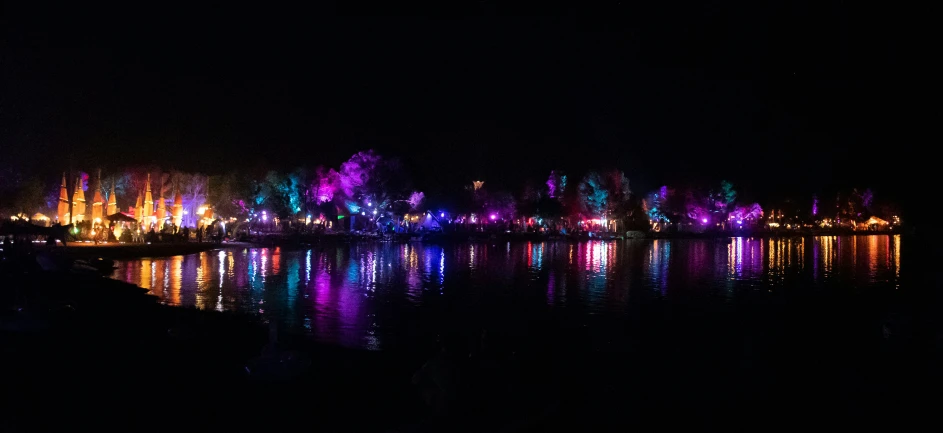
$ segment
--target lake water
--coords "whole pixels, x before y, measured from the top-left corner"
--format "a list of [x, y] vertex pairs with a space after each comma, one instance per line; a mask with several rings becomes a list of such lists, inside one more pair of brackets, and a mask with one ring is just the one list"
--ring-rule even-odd
[[900, 235], [762, 239], [758, 238], [646, 240], [568, 242], [469, 243], [450, 245], [365, 243], [296, 250], [277, 248], [224, 249], [186, 256], [120, 261], [113, 277], [150, 289], [164, 304], [255, 314], [325, 343], [372, 350], [402, 349], [424, 344], [446, 329], [497, 329], [517, 337], [539, 335], [562, 344], [578, 344], [594, 350], [621, 350], [650, 330], [670, 323], [696, 328], [702, 324], [744, 314], [762, 315], [794, 310], [828, 299], [831, 305], [854, 305], [863, 298], [873, 303], [900, 287]]

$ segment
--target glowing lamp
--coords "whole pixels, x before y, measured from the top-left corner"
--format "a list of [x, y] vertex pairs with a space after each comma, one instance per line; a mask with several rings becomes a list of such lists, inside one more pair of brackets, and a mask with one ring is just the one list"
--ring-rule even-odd
[[377, 210], [375, 208], [372, 213], [375, 215], [377, 214]]
[[361, 215], [365, 215], [365, 211], [364, 213], [362, 210]]
[[742, 220], [738, 220], [737, 222], [738, 226], [740, 224], [742, 224]]
[[706, 223], [705, 224], [708, 222], [707, 218], [702, 218], [702, 223]]
[[491, 214], [490, 217], [491, 220], [496, 220], [497, 216], [495, 214]]
[[368, 206], [371, 207], [372, 207], [372, 203], [370, 202], [368, 202]]
[[440, 212], [440, 217], [443, 218], [444, 218], [444, 212], [442, 212], [441, 214]]

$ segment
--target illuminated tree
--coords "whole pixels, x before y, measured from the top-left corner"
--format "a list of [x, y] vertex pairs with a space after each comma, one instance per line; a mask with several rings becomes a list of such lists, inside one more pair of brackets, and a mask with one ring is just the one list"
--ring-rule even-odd
[[281, 218], [286, 218], [296, 213], [297, 207], [293, 206], [293, 199], [297, 204], [298, 198], [298, 193], [293, 190], [293, 181], [289, 175], [285, 175], [273, 170], [266, 173], [263, 179], [255, 182], [253, 190], [253, 211], [257, 212], [263, 210], [268, 212]]
[[196, 227], [198, 222], [202, 215], [198, 215], [198, 209], [207, 203], [207, 199], [208, 177], [204, 175], [178, 172], [172, 176], [181, 194], [184, 214], [182, 218], [183, 226]]
[[717, 212], [727, 214], [736, 201], [737, 194], [730, 182], [724, 180], [720, 182], [720, 188], [709, 191], [709, 206], [713, 212]]
[[591, 171], [583, 178], [578, 187], [581, 209], [588, 214], [596, 216], [603, 215], [608, 208], [609, 198], [609, 193], [606, 187], [604, 177], [595, 171]]
[[628, 209], [630, 195], [629, 182], [622, 171], [614, 170], [604, 174], [594, 171], [589, 172], [579, 184], [578, 189], [580, 206], [583, 211], [594, 216], [607, 216], [611, 213], [617, 214], [620, 218]]
[[862, 193], [861, 198], [861, 204], [864, 209], [871, 211], [872, 208], [874, 195], [870, 188], [868, 188]]
[[320, 166], [315, 169], [314, 176], [314, 180], [311, 186], [315, 200], [318, 204], [333, 201], [335, 192], [338, 190], [340, 182], [340, 176], [338, 172], [332, 169]]
[[308, 198], [307, 183], [308, 173], [306, 169], [302, 168], [298, 168], [289, 174], [287, 178], [289, 184], [287, 193], [288, 197], [289, 208], [293, 214], [297, 214], [305, 210], [307, 206], [307, 196]]
[[505, 220], [515, 218], [517, 211], [517, 204], [512, 194], [502, 191], [488, 194], [485, 207], [488, 214], [497, 214], [498, 217]]
[[424, 202], [425, 198], [424, 193], [417, 191], [413, 191], [410, 195], [407, 201], [411, 208], [410, 210], [416, 211], [421, 210], [421, 207]]
[[757, 221], [763, 218], [764, 213], [761, 206], [757, 203], [753, 203], [752, 205], [737, 207], [730, 214], [730, 219], [737, 221]]
[[648, 194], [642, 201], [642, 207], [651, 222], [670, 222], [670, 219], [666, 213], [667, 209], [668, 195], [668, 190], [667, 186], [662, 186], [659, 190]]
[[556, 170], [552, 170], [548, 179], [546, 182], [548, 195], [551, 198], [555, 198], [562, 199], [566, 186], [567, 180], [567, 176], [562, 174]]
[[208, 187], [209, 193], [207, 199], [213, 207], [217, 214], [223, 217], [235, 217], [243, 219], [249, 216], [251, 203], [252, 183], [246, 176], [235, 173], [230, 173], [226, 175], [213, 176], [208, 179]]
[[342, 164], [338, 172], [321, 168], [316, 171], [317, 192], [318, 202], [331, 201], [335, 192], [341, 192], [344, 196], [343, 201], [350, 210], [366, 206], [387, 209], [396, 201], [407, 200], [412, 192], [411, 183], [400, 160], [395, 158], [383, 158], [372, 150], [355, 153], [348, 161]]
[[395, 201], [409, 197], [415, 192], [412, 188], [412, 184], [400, 160], [395, 159], [381, 159], [374, 165], [373, 170], [369, 175], [366, 182], [361, 188], [360, 201], [372, 203], [374, 207], [386, 209]]
[[363, 192], [362, 189], [368, 182], [373, 174], [377, 171], [377, 167], [381, 164], [382, 158], [372, 150], [357, 152], [347, 161], [341, 164], [339, 174], [340, 187], [346, 196], [352, 198], [356, 197]]

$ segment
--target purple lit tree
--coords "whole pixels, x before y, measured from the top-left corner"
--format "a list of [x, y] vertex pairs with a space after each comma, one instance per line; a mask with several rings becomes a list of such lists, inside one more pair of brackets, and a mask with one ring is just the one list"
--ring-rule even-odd
[[757, 221], [762, 219], [764, 213], [762, 208], [757, 202], [750, 205], [736, 207], [729, 215], [729, 219], [740, 222], [745, 221]]
[[362, 188], [366, 186], [372, 175], [377, 171], [377, 167], [381, 164], [382, 158], [372, 150], [357, 152], [347, 161], [341, 164], [339, 174], [340, 188], [347, 197], [355, 197], [362, 193]]
[[486, 213], [491, 214], [496, 214], [499, 219], [508, 220], [516, 217], [517, 209], [517, 204], [512, 194], [502, 191], [492, 193], [487, 196]]
[[338, 172], [333, 169], [320, 166], [315, 169], [314, 180], [311, 186], [312, 194], [318, 204], [333, 201], [335, 192], [338, 190], [340, 183], [340, 176]]
[[423, 192], [415, 191], [410, 194], [410, 195], [407, 201], [411, 207], [411, 210], [421, 210], [421, 207], [425, 200], [425, 196]]
[[697, 224], [707, 224], [714, 221], [709, 212], [714, 208], [710, 193], [706, 194], [699, 190], [689, 188], [684, 191], [684, 215], [688, 221]]
[[874, 196], [872, 190], [869, 188], [862, 193], [861, 198], [861, 204], [863, 208], [869, 211], [872, 209]]
[[567, 176], [562, 174], [556, 170], [552, 170], [546, 183], [548, 195], [551, 198], [555, 198], [559, 199], [562, 198], [566, 187]]

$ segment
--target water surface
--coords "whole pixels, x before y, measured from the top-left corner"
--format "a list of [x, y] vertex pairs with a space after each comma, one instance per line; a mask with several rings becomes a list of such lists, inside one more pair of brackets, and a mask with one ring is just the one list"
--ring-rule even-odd
[[699, 320], [722, 320], [732, 314], [767, 314], [771, 304], [786, 309], [796, 305], [811, 305], [825, 299], [853, 305], [863, 297], [874, 300], [900, 287], [900, 237], [895, 235], [798, 238], [707, 240], [699, 239], [566, 242], [471, 243], [450, 245], [367, 243], [288, 251], [280, 248], [225, 249], [184, 256], [121, 261], [112, 277], [146, 287], [165, 304], [256, 314], [326, 343], [373, 350], [402, 348], [430, 340], [445, 329], [497, 329], [520, 336], [543, 335], [552, 339], [559, 335], [559, 344], [584, 344], [593, 349], [621, 350], [646, 327], [660, 326], [673, 318], [683, 318], [685, 326], [697, 326]]

